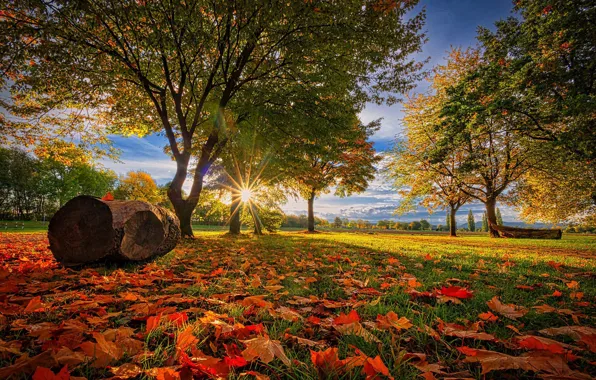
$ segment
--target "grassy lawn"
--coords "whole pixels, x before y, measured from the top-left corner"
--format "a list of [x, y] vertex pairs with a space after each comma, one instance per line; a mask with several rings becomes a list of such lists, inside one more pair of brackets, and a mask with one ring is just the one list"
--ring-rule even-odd
[[[91, 379], [113, 376], [123, 364], [139, 378], [153, 378], [168, 371], [234, 378], [253, 378], [256, 373], [276, 378], [307, 379], [328, 378], [364, 378], [363, 370], [382, 372], [380, 368], [370, 365], [377, 356], [395, 379], [415, 379], [425, 372], [440, 378], [533, 378], [553, 372], [513, 370], [482, 371], [473, 349], [489, 350], [519, 358], [529, 356], [544, 361], [562, 361], [567, 378], [590, 378], [573, 371], [596, 375], [596, 337], [588, 327], [588, 338], [567, 335], [548, 335], [540, 330], [555, 327], [596, 325], [596, 237], [564, 235], [562, 241], [490, 239], [476, 234], [453, 239], [442, 235], [283, 232], [259, 237], [244, 235], [234, 238], [217, 231], [202, 231], [195, 240], [182, 242], [176, 250], [154, 262], [137, 265], [99, 266], [77, 270], [59, 268], [53, 260], [43, 234], [0, 233], [0, 366], [14, 369], [17, 358], [27, 353], [31, 358], [50, 350], [69, 354], [45, 365], [56, 372], [67, 362], [72, 375]], [[289, 362], [273, 349], [274, 359], [255, 348], [257, 355], [246, 363], [229, 364], [253, 343], [261, 342], [259, 336], [268, 336], [264, 348], [281, 347]], [[332, 354], [314, 366], [310, 351], [322, 351], [336, 347], [339, 358], [360, 358], [362, 364], [335, 366]], [[487, 303], [497, 295], [503, 304], [513, 304], [522, 315], [514, 319], [510, 310], [490, 308]], [[557, 340], [565, 349], [563, 354], [556, 346], [528, 344], [527, 336]], [[381, 322], [392, 312], [407, 319], [390, 327]], [[437, 291], [454, 285], [471, 291], [448, 296]], [[21, 370], [15, 378], [26, 378], [32, 369]], [[0, 379], [7, 374], [0, 368]]]

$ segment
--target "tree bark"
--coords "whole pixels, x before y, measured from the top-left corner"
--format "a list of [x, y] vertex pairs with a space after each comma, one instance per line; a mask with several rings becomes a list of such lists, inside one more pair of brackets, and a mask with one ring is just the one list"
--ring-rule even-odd
[[489, 228], [489, 237], [496, 238], [500, 237], [499, 232], [493, 227], [497, 225], [496, 210], [496, 199], [488, 197], [485, 203]]
[[232, 193], [232, 202], [230, 208], [230, 216], [229, 233], [235, 235], [240, 234], [241, 230], [241, 218], [240, 220], [241, 212], [241, 199], [240, 195]]
[[254, 231], [253, 231], [255, 235], [263, 235], [261, 223], [257, 215], [255, 214], [253, 214]]
[[176, 246], [181, 234], [179, 222], [175, 215], [163, 208], [143, 201], [105, 201], [89, 196], [78, 196], [67, 202], [51, 219], [48, 231], [50, 249], [57, 260], [66, 266], [80, 265], [104, 260], [109, 261], [140, 261], [169, 252]]
[[314, 208], [314, 204], [315, 194], [313, 190], [308, 200], [308, 231], [310, 232], [314, 232], [315, 230]]
[[453, 237], [457, 237], [456, 230], [457, 232], [457, 227], [456, 220], [455, 216], [458, 209], [459, 208], [453, 207], [455, 206], [450, 206], [450, 236]]

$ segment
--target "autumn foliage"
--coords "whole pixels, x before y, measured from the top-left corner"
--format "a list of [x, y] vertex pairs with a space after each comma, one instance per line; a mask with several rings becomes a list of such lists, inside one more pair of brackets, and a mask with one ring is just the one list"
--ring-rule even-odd
[[233, 241], [205, 236], [198, 242], [188, 242], [159, 261], [131, 267], [94, 267], [75, 270], [60, 267], [49, 252], [44, 234], [0, 234], [0, 379], [31, 376], [34, 380], [98, 378], [126, 379], [145, 378], [162, 380], [243, 377], [261, 379], [290, 377], [387, 379], [400, 378], [473, 378], [474, 373], [548, 378], [589, 379], [594, 373], [593, 363], [596, 351], [596, 329], [590, 326], [593, 314], [590, 272], [571, 272], [568, 262], [545, 261], [540, 268], [549, 282], [562, 281], [558, 298], [543, 284], [512, 286], [521, 302], [505, 302], [505, 295], [480, 284], [476, 277], [491, 264], [505, 278], [519, 262], [506, 255], [496, 261], [480, 259], [469, 274], [470, 280], [449, 276], [436, 283], [436, 275], [447, 270], [451, 256], [435, 252], [424, 255], [377, 253], [340, 246], [330, 249], [324, 243], [302, 237], [281, 249], [269, 249], [260, 241]]

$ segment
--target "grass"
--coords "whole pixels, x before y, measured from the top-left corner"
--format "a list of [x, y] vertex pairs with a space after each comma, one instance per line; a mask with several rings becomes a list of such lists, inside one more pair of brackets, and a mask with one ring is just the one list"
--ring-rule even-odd
[[[180, 310], [189, 310], [189, 323], [197, 323], [207, 310], [226, 315], [233, 321], [248, 325], [262, 323], [272, 339], [280, 340], [288, 357], [300, 363], [287, 368], [279, 359], [265, 365], [255, 361], [241, 371], [254, 370], [277, 378], [300, 379], [317, 378], [317, 372], [311, 361], [309, 348], [286, 339], [287, 334], [324, 342], [331, 347], [338, 347], [340, 358], [354, 354], [356, 348], [372, 357], [379, 355], [396, 379], [417, 379], [421, 371], [399, 359], [404, 352], [426, 354], [429, 363], [441, 363], [444, 371], [451, 373], [465, 371], [470, 378], [484, 378], [477, 364], [462, 363], [463, 356], [455, 349], [464, 345], [518, 355], [524, 352], [507, 344], [517, 335], [512, 326], [527, 334], [536, 335], [543, 328], [580, 324], [595, 325], [596, 309], [593, 302], [596, 296], [596, 238], [592, 236], [564, 235], [562, 240], [526, 240], [492, 239], [477, 234], [454, 238], [441, 235], [377, 234], [326, 232], [311, 235], [300, 232], [284, 232], [256, 237], [250, 234], [232, 237], [219, 231], [200, 231], [195, 239], [182, 242], [175, 251], [150, 264], [100, 267], [82, 273], [100, 282], [103, 286], [77, 284], [81, 272], [71, 271], [59, 278], [67, 283], [68, 292], [84, 293], [87, 300], [104, 293], [117, 297], [126, 292], [140, 294], [150, 302], [170, 296], [189, 297], [193, 304], [168, 304]], [[479, 321], [478, 314], [490, 311], [486, 302], [495, 296], [499, 296], [502, 302], [528, 308], [530, 312], [516, 321], [501, 317], [497, 322], [484, 324], [484, 331], [497, 337], [502, 342], [488, 342], [444, 336], [438, 341], [428, 334], [428, 327], [437, 330], [439, 321], [462, 324]], [[368, 342], [360, 336], [340, 334], [325, 324], [319, 326], [309, 323], [305, 318], [314, 314], [323, 319], [352, 311], [357, 310], [364, 325], [381, 343]], [[141, 363], [144, 369], [166, 365], [168, 357], [175, 352], [173, 335], [175, 326], [145, 338], [144, 349], [155, 353]], [[413, 285], [418, 292], [431, 291], [451, 284], [470, 288], [474, 297], [462, 300], [462, 304], [440, 303], [434, 298], [412, 298], [408, 293]], [[48, 286], [36, 293], [57, 308], [52, 312], [36, 316], [35, 322], [60, 321], [63, 316], [60, 306], [68, 304], [63, 290]], [[373, 329], [370, 324], [390, 311], [409, 319], [414, 327], [397, 334]], [[275, 310], [285, 305], [303, 316], [297, 320], [289, 321], [258, 307], [242, 304], [242, 300], [251, 295], [264, 295]], [[101, 329], [126, 325], [144, 332], [144, 325], [129, 313], [138, 300], [113, 305], [111, 310], [123, 313]], [[197, 333], [201, 350], [210, 356], [222, 357], [225, 353], [213, 330], [203, 326]], [[596, 355], [584, 349], [571, 367], [596, 375], [595, 367], [587, 363], [596, 361]], [[0, 333], [1, 340], [25, 339], [33, 355], [39, 350], [34, 340], [21, 336], [24, 331], [3, 329]], [[106, 371], [82, 363], [72, 374], [81, 376], [106, 376]], [[544, 304], [572, 311], [574, 315], [556, 313], [539, 314], [532, 307]], [[513, 378], [532, 378], [533, 373], [513, 372], [491, 372], [485, 378], [498, 378], [507, 373]], [[41, 278], [25, 279], [28, 293]], [[340, 378], [360, 378], [359, 370], [354, 370]], [[338, 308], [323, 307], [322, 300], [337, 302]], [[301, 304], [298, 297], [316, 297], [314, 302]], [[18, 234], [2, 234], [0, 240], [9, 241]], [[0, 366], [11, 364], [15, 359], [0, 358]], [[581, 301], [571, 297], [578, 292], [584, 293]], [[569, 288], [570, 281], [578, 281], [578, 288]], [[531, 286], [533, 290], [520, 290], [519, 285]], [[230, 374], [232, 378], [240, 377], [239, 372]], [[105, 287], [115, 281], [119, 286]]]

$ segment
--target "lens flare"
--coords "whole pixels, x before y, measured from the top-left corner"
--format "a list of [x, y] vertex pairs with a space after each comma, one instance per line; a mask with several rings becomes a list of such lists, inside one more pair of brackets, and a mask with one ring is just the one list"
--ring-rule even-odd
[[251, 201], [252, 195], [253, 195], [251, 190], [249, 189], [245, 189], [241, 190], [241, 199], [243, 203], [246, 203]]

